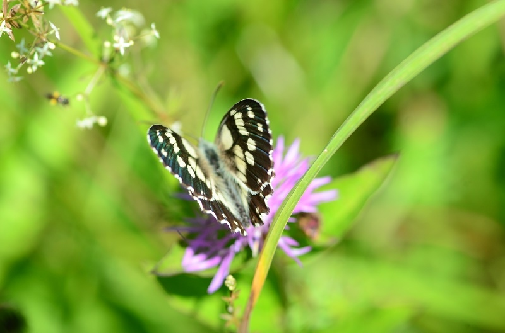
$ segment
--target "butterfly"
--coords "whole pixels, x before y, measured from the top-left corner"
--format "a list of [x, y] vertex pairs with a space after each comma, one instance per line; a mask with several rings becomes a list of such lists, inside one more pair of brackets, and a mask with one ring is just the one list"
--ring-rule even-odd
[[251, 225], [257, 226], [263, 224], [263, 219], [270, 211], [266, 201], [273, 191], [271, 181], [274, 175], [272, 155], [272, 137], [265, 107], [255, 99], [243, 99], [234, 105], [224, 116], [218, 129], [214, 144], [201, 138], [197, 148], [174, 131], [162, 125], [151, 125], [147, 134], [149, 144], [162, 163], [179, 181], [197, 202], [203, 212], [212, 214], [218, 222], [225, 224], [234, 232], [239, 232], [245, 236], [247, 227]]

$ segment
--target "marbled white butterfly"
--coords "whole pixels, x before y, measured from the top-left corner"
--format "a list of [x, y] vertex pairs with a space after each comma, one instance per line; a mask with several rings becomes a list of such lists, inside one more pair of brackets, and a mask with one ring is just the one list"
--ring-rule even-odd
[[272, 156], [272, 138], [265, 108], [261, 103], [253, 99], [244, 99], [234, 105], [222, 118], [214, 144], [201, 139], [197, 148], [172, 130], [162, 125], [153, 125], [148, 129], [147, 137], [150, 145], [163, 164], [180, 182], [198, 203], [202, 211], [212, 214], [219, 222], [227, 224], [232, 231], [246, 235], [246, 228], [252, 224], [261, 226], [263, 217], [271, 211], [265, 201], [272, 194], [271, 179], [274, 174]]

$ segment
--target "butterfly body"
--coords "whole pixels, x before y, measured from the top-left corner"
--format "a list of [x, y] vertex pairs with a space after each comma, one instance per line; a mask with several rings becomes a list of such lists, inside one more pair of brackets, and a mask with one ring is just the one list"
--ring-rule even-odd
[[270, 212], [266, 201], [273, 191], [270, 183], [273, 176], [272, 141], [266, 112], [262, 104], [252, 99], [244, 99], [233, 106], [222, 119], [214, 144], [201, 139], [197, 148], [172, 130], [162, 125], [153, 125], [148, 131], [148, 140], [153, 150], [158, 156], [163, 164], [180, 182], [198, 203], [202, 211], [212, 214], [219, 222], [227, 224], [232, 231], [246, 234], [245, 228], [251, 225], [261, 225], [263, 217]]
[[217, 147], [213, 144], [201, 139], [199, 145], [200, 150], [204, 155], [206, 159], [209, 163], [210, 167], [207, 171], [210, 176], [215, 182], [214, 187], [217, 200], [228, 203], [227, 207], [234, 216], [243, 223], [242, 224], [245, 228], [249, 226], [249, 211], [247, 203], [249, 194], [247, 188], [237, 181], [228, 165], [226, 161], [227, 157], [220, 154], [220, 152]]

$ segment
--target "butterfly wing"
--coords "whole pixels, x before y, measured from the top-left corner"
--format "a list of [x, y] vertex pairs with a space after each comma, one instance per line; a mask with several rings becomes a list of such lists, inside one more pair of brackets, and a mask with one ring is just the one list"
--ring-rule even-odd
[[213, 194], [211, 182], [205, 169], [201, 167], [200, 161], [201, 157], [199, 151], [190, 143], [175, 132], [168, 128], [162, 125], [152, 125], [149, 129], [147, 134], [148, 142], [163, 164], [180, 182], [186, 188], [193, 197], [208, 200], [212, 199]]
[[212, 214], [219, 222], [227, 224], [232, 231], [241, 233], [246, 236], [245, 229], [223, 201], [222, 195], [216, 185], [210, 178], [207, 170], [208, 164], [204, 161], [206, 157], [200, 156], [201, 152], [182, 137], [170, 129], [162, 125], [153, 125], [149, 128], [147, 137], [150, 145], [163, 164], [180, 182], [189, 192], [189, 193], [198, 203], [202, 211]]
[[250, 191], [249, 210], [251, 221], [254, 225], [262, 224], [262, 215], [270, 212], [265, 202], [266, 198], [272, 193], [271, 180], [274, 174], [273, 170], [272, 149], [272, 138], [266, 111], [261, 103], [253, 99], [244, 99], [234, 105], [224, 117], [219, 127], [215, 142], [225, 159], [225, 162], [238, 181], [245, 185]]
[[[223, 119], [219, 128], [215, 143], [224, 163], [236, 181], [247, 188], [249, 218], [254, 225], [262, 224], [262, 217], [270, 211], [265, 201], [272, 192], [271, 179], [274, 175], [272, 157], [272, 139], [266, 112], [262, 104], [252, 99], [244, 99], [233, 106]], [[210, 178], [208, 169], [210, 160], [186, 140], [171, 130], [161, 125], [152, 125], [148, 131], [148, 140], [153, 150], [158, 156], [163, 164], [180, 182], [198, 202], [203, 212], [211, 213], [219, 222], [228, 224], [232, 231], [246, 234], [244, 226], [250, 221], [239, 221], [233, 212], [241, 207], [228, 206], [219, 188]]]
[[236, 232], [240, 232], [244, 236], [248, 235], [247, 234], [245, 229], [241, 222], [237, 220], [237, 219], [229, 209], [222, 201], [218, 200], [209, 200], [202, 198], [196, 198], [200, 206], [201, 210], [214, 216], [218, 222], [223, 224], [227, 224], [231, 231]]

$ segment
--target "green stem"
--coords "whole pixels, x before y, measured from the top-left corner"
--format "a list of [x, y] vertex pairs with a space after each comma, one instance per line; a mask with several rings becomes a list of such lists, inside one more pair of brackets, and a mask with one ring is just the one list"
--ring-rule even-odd
[[153, 112], [156, 119], [161, 119], [167, 113], [163, 106], [159, 103], [157, 103], [151, 99], [150, 99], [148, 95], [130, 80], [120, 75], [117, 75], [115, 72], [110, 74], [125, 87], [134, 95], [139, 99]]
[[[166, 113], [162, 105], [153, 101], [136, 85], [130, 80], [120, 75], [118, 75], [116, 71], [108, 71], [107, 73], [114, 79], [119, 82], [125, 87], [134, 95], [142, 101], [154, 114], [157, 118], [161, 115], [166, 114]], [[55, 45], [78, 57], [95, 64], [103, 68], [101, 72], [102, 74], [108, 67], [108, 65], [72, 47], [60, 42], [55, 42]]]
[[92, 57], [82, 52], [63, 43], [59, 42], [54, 42], [55, 45], [60, 48], [76, 56], [93, 63], [97, 65], [102, 66], [103, 64], [99, 60]]

